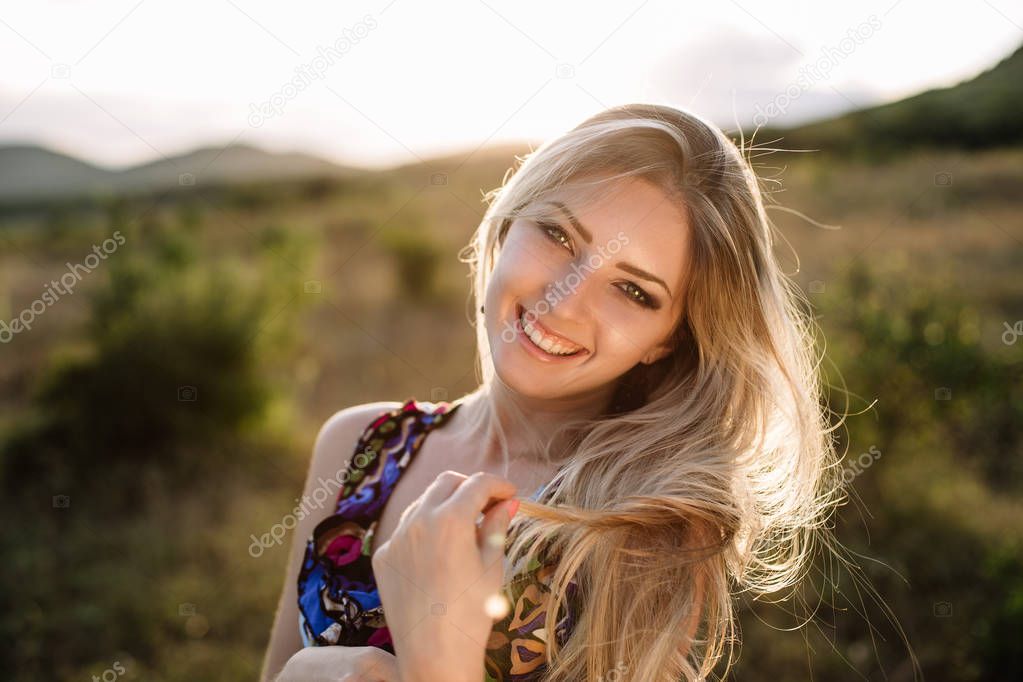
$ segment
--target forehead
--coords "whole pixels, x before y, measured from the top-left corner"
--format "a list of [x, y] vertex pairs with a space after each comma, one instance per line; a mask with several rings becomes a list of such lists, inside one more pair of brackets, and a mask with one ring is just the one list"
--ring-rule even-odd
[[[570, 223], [568, 216], [552, 202], [562, 203], [592, 237], [592, 242], [586, 247], [594, 250], [603, 247], [610, 263], [625, 261], [650, 272], [665, 280], [676, 296], [682, 283], [684, 266], [689, 254], [689, 227], [687, 218], [678, 198], [670, 196], [655, 184], [640, 178], [629, 178], [603, 185], [599, 192], [582, 195], [569, 189], [562, 189], [547, 195], [540, 203], [544, 212], [564, 223]], [[617, 242], [616, 246], [608, 248], [610, 242]]]

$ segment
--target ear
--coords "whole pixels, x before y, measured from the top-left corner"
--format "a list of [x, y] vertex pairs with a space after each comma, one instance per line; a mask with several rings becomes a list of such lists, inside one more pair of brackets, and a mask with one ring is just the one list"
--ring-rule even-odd
[[688, 337], [687, 331], [683, 328], [674, 333], [670, 334], [668, 339], [656, 346], [647, 353], [641, 361], [642, 363], [650, 365], [655, 363], [672, 353], [676, 348], [676, 344], [682, 342], [680, 340]]
[[671, 346], [666, 343], [658, 346], [651, 350], [641, 361], [645, 364], [651, 365], [669, 355], [673, 350]]

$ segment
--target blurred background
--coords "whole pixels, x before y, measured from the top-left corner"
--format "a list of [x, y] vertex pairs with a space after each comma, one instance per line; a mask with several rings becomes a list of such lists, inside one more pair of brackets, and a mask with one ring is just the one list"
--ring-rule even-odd
[[378, 400], [452, 400], [476, 387], [467, 269], [456, 257], [483, 215], [482, 193], [497, 186], [518, 156], [610, 105], [646, 101], [688, 108], [755, 146], [749, 158], [782, 209], [769, 213], [784, 236], [777, 256], [806, 293], [820, 326], [831, 409], [850, 415], [838, 433], [850, 498], [836, 518], [835, 529], [883, 602], [841, 570], [836, 588], [823, 580], [835, 567], [822, 560], [794, 600], [740, 600], [742, 646], [730, 677], [737, 680], [910, 680], [914, 669], [904, 635], [928, 680], [1023, 679], [1023, 276], [1023, 6], [1002, 0], [960, 3], [905, 0], [825, 6], [797, 2], [690, 4], [653, 0], [618, 3], [371, 2], [283, 4], [245, 0], [166, 3], [130, 0], [88, 5], [63, 1], [4, 6], [0, 17], [0, 222], [0, 554], [0, 667], [11, 680], [252, 680], [258, 676], [292, 540], [288, 535], [254, 552], [252, 544], [296, 507], [315, 435], [326, 418], [343, 407]]

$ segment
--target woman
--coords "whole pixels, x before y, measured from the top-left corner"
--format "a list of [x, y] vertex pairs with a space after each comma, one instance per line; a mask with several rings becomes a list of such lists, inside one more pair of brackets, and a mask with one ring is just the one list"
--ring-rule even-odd
[[[769, 593], [796, 584], [816, 541], [827, 540], [825, 522], [841, 495], [837, 458], [821, 401], [811, 317], [799, 309], [800, 296], [772, 256], [773, 234], [757, 179], [740, 149], [715, 127], [686, 111], [646, 103], [607, 109], [528, 155], [513, 176], [488, 196], [489, 207], [463, 257], [473, 273], [481, 387], [456, 403], [460, 414], [428, 441], [380, 519], [387, 538], [371, 557], [397, 658], [378, 647], [308, 647], [298, 652], [294, 582], [301, 569], [294, 554], [263, 675], [285, 668], [283, 679], [341, 679], [362, 669], [363, 679], [482, 679], [488, 628], [503, 616], [489, 597], [538, 558], [554, 558], [543, 592], [549, 624], [572, 613], [570, 637], [545, 636], [544, 660], [531, 677], [505, 673], [504, 679], [585, 680], [693, 680], [708, 676], [734, 633], [730, 582], [754, 592]], [[310, 478], [336, 467], [371, 419], [394, 404], [376, 403], [336, 414], [319, 436]], [[454, 627], [417, 627], [424, 613], [415, 591], [453, 594], [482, 573]], [[539, 484], [545, 484], [535, 500], [523, 499], [512, 524], [504, 501]], [[470, 525], [486, 510], [481, 527], [470, 544]], [[295, 529], [304, 540], [321, 516]], [[492, 570], [494, 556], [504, 559], [504, 572]]]

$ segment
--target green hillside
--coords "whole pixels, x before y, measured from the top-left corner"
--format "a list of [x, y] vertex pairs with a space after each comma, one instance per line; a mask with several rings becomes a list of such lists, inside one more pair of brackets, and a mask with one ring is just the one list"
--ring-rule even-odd
[[[882, 157], [908, 149], [930, 146], [969, 149], [983, 149], [1017, 144], [1023, 141], [1023, 45], [1013, 54], [974, 78], [951, 87], [931, 90], [899, 101], [788, 129], [764, 126], [757, 133], [757, 140], [773, 140], [781, 136], [779, 145], [788, 149], [819, 149], [828, 154]], [[748, 137], [754, 129], [744, 131]]]

